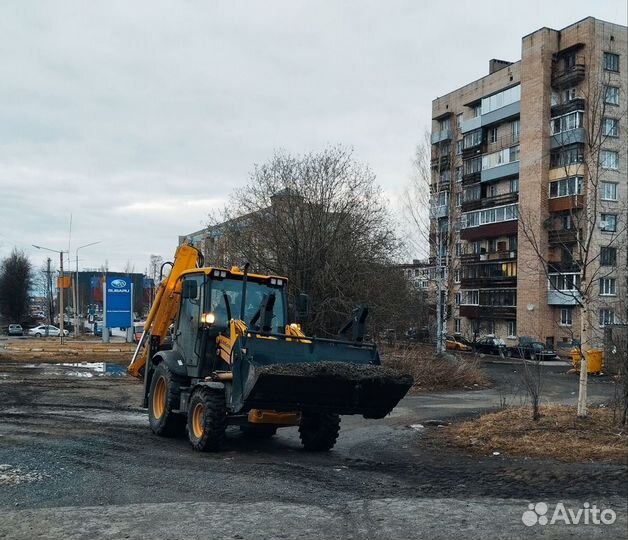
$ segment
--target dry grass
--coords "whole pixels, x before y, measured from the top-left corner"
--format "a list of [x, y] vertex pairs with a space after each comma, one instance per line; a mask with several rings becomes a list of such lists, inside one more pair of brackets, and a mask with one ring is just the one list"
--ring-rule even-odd
[[467, 448], [484, 455], [497, 451], [506, 455], [534, 457], [549, 457], [568, 462], [605, 461], [628, 463], [628, 433], [625, 426], [621, 426], [614, 420], [612, 410], [605, 408], [591, 408], [589, 416], [583, 419], [577, 419], [575, 407], [560, 405], [541, 406], [541, 419], [535, 423], [531, 418], [531, 411], [529, 407], [510, 408], [497, 412], [484, 415], [476, 419], [447, 427], [441, 431], [449, 442], [455, 446]]
[[488, 386], [488, 380], [480, 368], [476, 358], [457, 356], [453, 359], [438, 357], [432, 347], [420, 344], [410, 346], [382, 348], [383, 364], [401, 372], [409, 374], [414, 378], [413, 391], [422, 390], [431, 391], [470, 388]]

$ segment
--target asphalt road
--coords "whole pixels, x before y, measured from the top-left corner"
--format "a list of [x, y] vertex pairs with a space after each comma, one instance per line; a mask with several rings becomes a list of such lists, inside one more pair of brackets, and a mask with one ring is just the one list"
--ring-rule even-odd
[[[238, 539], [279, 538], [507, 538], [626, 538], [627, 484], [626, 467], [600, 464], [565, 464], [547, 460], [517, 459], [502, 455], [476, 457], [442, 446], [427, 420], [462, 417], [506, 403], [519, 404], [524, 398], [517, 364], [486, 364], [487, 372], [496, 384], [488, 389], [408, 396], [387, 419], [376, 421], [344, 416], [340, 438], [333, 451], [319, 455], [302, 451], [295, 428], [282, 429], [271, 441], [252, 440], [231, 429], [225, 450], [217, 454], [193, 453], [186, 438], [164, 439], [151, 435], [144, 410], [138, 408], [142, 384], [125, 376], [114, 366], [99, 366], [100, 371], [80, 367], [0, 364], [0, 538], [219, 538]], [[563, 523], [526, 526], [521, 520], [530, 503], [549, 503], [548, 517], [559, 503], [575, 512], [587, 503], [616, 513], [614, 524], [567, 525]], [[543, 366], [546, 400], [574, 403], [578, 377], [565, 374], [565, 365]], [[593, 378], [588, 391], [592, 402], [608, 400], [614, 387], [606, 378]]]

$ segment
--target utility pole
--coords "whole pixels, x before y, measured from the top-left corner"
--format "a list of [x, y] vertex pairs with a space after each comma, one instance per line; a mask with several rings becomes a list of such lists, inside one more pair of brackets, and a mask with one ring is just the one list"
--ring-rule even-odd
[[53, 325], [53, 313], [54, 307], [52, 297], [52, 292], [51, 269], [51, 258], [47, 258], [46, 283], [46, 294], [48, 310], [48, 321], [49, 325]]

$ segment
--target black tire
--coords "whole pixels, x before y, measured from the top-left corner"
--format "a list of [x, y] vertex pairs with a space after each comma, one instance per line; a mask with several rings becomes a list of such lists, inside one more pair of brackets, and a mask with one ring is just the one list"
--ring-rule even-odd
[[210, 451], [214, 452], [220, 450], [224, 441], [227, 424], [226, 405], [224, 391], [217, 390], [206, 387], [199, 387], [193, 392], [189, 402], [187, 422], [188, 436], [194, 449], [200, 451]]
[[36, 338], [40, 338], [42, 337], [41, 333], [36, 333], [35, 336]]
[[301, 441], [305, 449], [309, 451], [328, 451], [334, 446], [338, 437], [340, 429], [340, 418], [338, 414], [332, 413], [303, 413], [299, 427], [299, 433]]
[[168, 368], [166, 364], [163, 362], [158, 365], [153, 374], [150, 387], [148, 403], [149, 417], [150, 427], [155, 434], [162, 436], [174, 436], [181, 433], [185, 424], [185, 418], [180, 414], [173, 412], [180, 407], [180, 390], [181, 382]]
[[239, 426], [242, 433], [249, 437], [261, 439], [273, 437], [277, 431], [277, 426], [272, 425], [268, 424], [247, 424]]

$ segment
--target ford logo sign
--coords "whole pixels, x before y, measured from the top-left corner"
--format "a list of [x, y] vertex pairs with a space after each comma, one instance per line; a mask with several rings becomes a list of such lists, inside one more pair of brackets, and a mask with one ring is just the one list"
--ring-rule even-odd
[[126, 285], [126, 281], [122, 279], [115, 279], [111, 281], [111, 286], [115, 288], [124, 288]]

